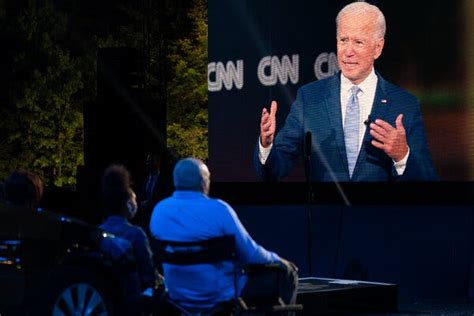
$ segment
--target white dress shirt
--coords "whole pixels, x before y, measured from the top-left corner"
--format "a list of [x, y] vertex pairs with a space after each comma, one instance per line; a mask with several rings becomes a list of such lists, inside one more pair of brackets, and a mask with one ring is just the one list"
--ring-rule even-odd
[[[374, 101], [378, 79], [375, 73], [373, 68], [368, 77], [362, 82], [358, 86], [360, 90], [357, 95], [359, 103], [359, 108], [360, 112], [359, 119], [359, 135], [358, 150], [360, 151], [365, 132], [367, 127], [364, 123], [367, 119], [372, 110], [372, 106]], [[347, 105], [352, 95], [351, 89], [355, 85], [341, 73], [340, 90], [340, 99], [342, 119], [343, 128], [345, 128], [345, 118]]]
[[[368, 118], [371, 112], [374, 101], [378, 80], [373, 67], [372, 70], [365, 80], [358, 85], [360, 90], [357, 96], [358, 97], [360, 113], [359, 118], [359, 142], [358, 144], [359, 152], [361, 147], [367, 126], [364, 123]], [[340, 99], [342, 118], [342, 123], [344, 127], [346, 109], [348, 101], [352, 94], [351, 89], [354, 85], [352, 82], [341, 73], [340, 94]], [[260, 136], [259, 139], [259, 160], [264, 165], [271, 151], [273, 144], [266, 148], [264, 148], [260, 142]], [[397, 174], [402, 175], [406, 167], [406, 162], [407, 162], [410, 151], [408, 147], [408, 152], [404, 158], [398, 162], [393, 161]]]

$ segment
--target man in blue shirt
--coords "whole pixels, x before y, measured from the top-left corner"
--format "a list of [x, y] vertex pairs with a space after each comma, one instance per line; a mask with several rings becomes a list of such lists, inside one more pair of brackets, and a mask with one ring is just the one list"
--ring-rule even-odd
[[[207, 167], [202, 161], [191, 158], [180, 160], [175, 168], [173, 176], [176, 190], [172, 196], [162, 201], [155, 206], [150, 223], [150, 233], [157, 239], [180, 241], [197, 241], [225, 235], [231, 235], [235, 236], [238, 264], [261, 264], [274, 263], [281, 264], [285, 269], [284, 285], [280, 294], [285, 303], [294, 303], [296, 298], [296, 291], [298, 278], [297, 269], [293, 264], [257, 244], [250, 236], [241, 223], [232, 207], [221, 200], [209, 198], [210, 173]], [[183, 266], [167, 264], [163, 266], [166, 285], [171, 299], [186, 307], [208, 309], [220, 302], [229, 300], [234, 297], [233, 274], [233, 266], [231, 262], [225, 262], [220, 264], [204, 264], [188, 266]], [[238, 283], [238, 294], [244, 296], [247, 291], [246, 286], [250, 286], [252, 279], [241, 276]]]

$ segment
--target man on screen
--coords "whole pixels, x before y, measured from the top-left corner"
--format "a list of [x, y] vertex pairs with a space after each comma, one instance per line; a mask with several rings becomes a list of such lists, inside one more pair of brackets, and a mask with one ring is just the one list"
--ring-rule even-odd
[[275, 138], [277, 102], [273, 100], [269, 112], [265, 107], [262, 112], [260, 127], [260, 135], [254, 157], [254, 162], [258, 175], [265, 180], [275, 180], [285, 176], [290, 172], [296, 159], [303, 154], [305, 148], [311, 148], [311, 181], [381, 181], [404, 180], [430, 181], [437, 179], [426, 140], [419, 104], [415, 97], [404, 90], [384, 80], [374, 69], [374, 62], [382, 53], [386, 28], [384, 15], [376, 6], [363, 2], [355, 2], [344, 7], [336, 16], [336, 32], [338, 64], [341, 72], [329, 78], [309, 83], [299, 89], [284, 126]]

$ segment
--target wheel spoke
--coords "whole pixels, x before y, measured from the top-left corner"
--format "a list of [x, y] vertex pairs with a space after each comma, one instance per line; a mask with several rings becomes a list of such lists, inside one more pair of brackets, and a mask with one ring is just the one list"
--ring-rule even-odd
[[66, 316], [66, 314], [56, 305], [54, 308], [52, 316]]
[[103, 300], [99, 293], [98, 292], [94, 290], [92, 293], [91, 297], [87, 303], [87, 304], [85, 307], [85, 315], [92, 315], [95, 310], [98, 306], [103, 304]]
[[88, 285], [84, 283], [79, 283], [81, 284], [76, 285], [77, 289], [77, 304], [76, 311], [81, 313], [82, 316], [82, 313], [86, 310], [84, 309], [86, 302], [86, 295], [89, 290], [89, 285]]
[[76, 309], [74, 300], [72, 292], [72, 288], [71, 287], [67, 289], [66, 289], [62, 296], [61, 296], [60, 300], [63, 300], [66, 305], [67, 308], [70, 315], [72, 315], [75, 313]]

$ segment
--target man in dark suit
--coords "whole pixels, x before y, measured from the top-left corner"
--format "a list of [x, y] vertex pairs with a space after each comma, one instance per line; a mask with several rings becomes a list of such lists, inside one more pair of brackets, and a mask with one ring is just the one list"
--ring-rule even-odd
[[260, 135], [254, 157], [254, 161], [258, 175], [264, 180], [275, 180], [285, 176], [290, 172], [296, 159], [303, 154], [304, 148], [309, 146], [304, 142], [311, 139], [311, 181], [383, 181], [404, 180], [431, 181], [437, 179], [426, 140], [419, 104], [416, 98], [404, 90], [384, 80], [374, 69], [374, 62], [382, 53], [386, 26], [384, 15], [377, 7], [364, 2], [354, 2], [341, 9], [336, 19], [337, 31], [336, 35], [338, 63], [341, 72], [329, 78], [309, 83], [299, 89], [284, 126], [275, 137], [277, 103], [273, 100], [270, 110], [263, 108], [260, 126]]
[[157, 154], [152, 153], [147, 155], [146, 161], [147, 175], [144, 183], [142, 189], [141, 199], [140, 204], [141, 208], [146, 209], [148, 213], [151, 211], [160, 198], [159, 194], [160, 190], [160, 160]]
[[165, 196], [165, 191], [162, 174], [161, 173], [161, 163], [160, 156], [156, 153], [148, 153], [146, 159], [145, 164], [147, 172], [142, 185], [139, 188], [137, 196], [138, 208], [137, 216], [133, 219], [133, 223], [143, 227], [147, 227], [149, 222], [152, 211], [157, 202]]

